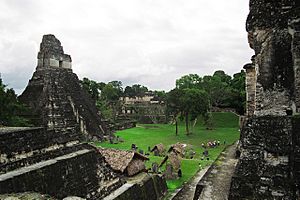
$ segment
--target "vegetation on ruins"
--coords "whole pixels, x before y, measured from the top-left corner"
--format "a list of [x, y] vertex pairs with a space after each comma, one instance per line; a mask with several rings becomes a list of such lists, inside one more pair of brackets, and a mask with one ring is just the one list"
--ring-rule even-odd
[[[238, 126], [238, 117], [232, 113], [217, 113], [213, 113], [212, 121], [215, 127], [215, 128], [208, 133], [205, 126], [203, 125], [204, 121], [201, 117], [197, 122], [194, 129], [194, 134], [187, 135], [185, 134], [174, 135], [173, 131], [176, 125], [171, 124], [161, 124], [149, 125], [141, 124], [134, 128], [128, 129], [121, 131], [117, 131], [115, 134], [125, 141], [117, 144], [110, 144], [109, 142], [97, 143], [98, 146], [127, 150], [131, 149], [131, 144], [135, 144], [138, 146], [138, 150], [143, 150], [146, 154], [148, 147], [153, 147], [157, 144], [162, 143], [167, 148], [178, 142], [191, 145], [192, 150], [196, 152], [194, 159], [184, 158], [182, 161], [182, 171], [183, 175], [182, 178], [167, 181], [169, 190], [174, 190], [178, 188], [196, 174], [197, 171], [212, 163], [227, 145], [231, 144], [238, 139], [239, 135]], [[206, 142], [218, 140], [222, 143], [219, 147], [209, 149], [209, 160], [201, 160], [203, 149], [201, 144]], [[150, 161], [147, 162], [147, 167], [150, 168], [152, 163], [155, 162], [160, 163], [164, 157], [153, 156], [150, 152]], [[185, 133], [185, 123], [179, 121], [178, 126], [178, 133]], [[165, 166], [161, 166], [161, 171], [165, 171]], [[226, 145], [223, 144], [225, 140]]]
[[0, 127], [1, 125], [8, 126], [30, 126], [29, 120], [19, 115], [21, 114], [28, 111], [18, 100], [14, 90], [11, 88], [7, 88], [7, 86], [3, 83], [1, 77], [0, 80]]
[[135, 84], [131, 86], [126, 86], [124, 90], [123, 96], [125, 97], [129, 97], [133, 98], [138, 97], [143, 97], [146, 93], [147, 91], [148, 93], [148, 88], [139, 84]]

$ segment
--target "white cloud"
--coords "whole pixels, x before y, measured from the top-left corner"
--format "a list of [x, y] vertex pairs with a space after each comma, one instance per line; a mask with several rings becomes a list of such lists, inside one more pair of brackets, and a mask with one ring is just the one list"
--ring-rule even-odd
[[36, 66], [36, 55], [43, 34], [53, 33], [60, 40], [66, 53], [71, 55], [73, 60], [73, 71], [80, 77], [87, 77], [99, 81], [121, 80], [124, 84], [141, 83], [153, 89], [164, 89], [168, 90], [174, 87], [175, 79], [185, 74], [196, 73], [202, 75], [209, 74], [218, 69], [222, 69], [231, 74], [239, 71], [244, 63], [249, 61], [252, 52], [248, 47], [246, 34], [244, 26], [248, 10], [248, 0], [162, 0], [45, 0], [41, 1], [33, 0], [1, 0], [0, 5], [0, 71], [5, 82], [19, 91], [25, 87]]

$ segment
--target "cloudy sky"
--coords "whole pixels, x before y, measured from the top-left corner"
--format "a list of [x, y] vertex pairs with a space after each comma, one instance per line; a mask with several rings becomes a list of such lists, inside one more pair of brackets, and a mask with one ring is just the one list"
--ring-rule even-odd
[[73, 70], [80, 78], [87, 77], [97, 81], [107, 82], [113, 80], [121, 80], [125, 86], [137, 83], [145, 85], [151, 89], [160, 89], [169, 90], [175, 86], [175, 80], [185, 74], [196, 73], [202, 75], [211, 74], [216, 70], [221, 69], [230, 74], [239, 72], [244, 64], [249, 61], [253, 51], [248, 47], [245, 23], [248, 11], [248, 0], [0, 0], [0, 72], [3, 80], [8, 86], [14, 88], [19, 94], [25, 88], [34, 71], [37, 64], [37, 54], [42, 35], [52, 33], [61, 41], [66, 53], [71, 55], [73, 62]]

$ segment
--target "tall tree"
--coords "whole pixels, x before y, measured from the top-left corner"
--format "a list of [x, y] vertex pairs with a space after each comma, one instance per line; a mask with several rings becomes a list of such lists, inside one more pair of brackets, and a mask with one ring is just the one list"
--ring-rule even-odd
[[182, 105], [180, 101], [181, 98], [183, 94], [183, 90], [181, 90], [177, 88], [174, 89], [167, 93], [166, 97], [167, 109], [167, 113], [168, 113], [173, 116], [173, 121], [175, 121], [175, 128], [176, 126], [175, 134], [178, 135], [178, 117], [182, 109], [181, 110]]
[[90, 95], [95, 102], [97, 101], [100, 95], [101, 91], [105, 85], [105, 83], [97, 83], [96, 81], [88, 79], [89, 78], [82, 78], [84, 79], [80, 81], [80, 83], [83, 89], [85, 89]]
[[183, 90], [183, 94], [180, 98], [179, 102], [181, 103], [181, 112], [184, 114], [186, 127], [186, 135], [190, 134], [189, 125], [189, 121], [195, 120], [199, 115], [205, 116], [208, 113], [209, 109], [209, 98], [207, 93], [203, 90], [201, 90], [194, 88], [190, 89], [188, 88]]
[[17, 96], [12, 88], [7, 90], [6, 85], [3, 84], [1, 77], [0, 79], [0, 125], [11, 126], [31, 126], [30, 121], [27, 119], [21, 116], [21, 114], [26, 112], [28, 114], [29, 110], [17, 100]]
[[201, 88], [202, 83], [202, 79], [199, 75], [195, 74], [188, 74], [190, 75], [185, 75], [181, 77], [182, 78], [176, 80], [176, 88], [180, 89], [195, 88]]
[[231, 82], [232, 93], [231, 106], [232, 107], [236, 108], [236, 110], [239, 114], [243, 114], [245, 112], [246, 106], [246, 100], [245, 81], [245, 73], [243, 70], [239, 73], [237, 73], [233, 75], [233, 78]]

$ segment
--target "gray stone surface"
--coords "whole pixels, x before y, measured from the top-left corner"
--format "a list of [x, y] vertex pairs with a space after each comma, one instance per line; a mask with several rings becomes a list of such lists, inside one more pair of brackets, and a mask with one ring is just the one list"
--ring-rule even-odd
[[231, 182], [231, 178], [233, 173], [234, 173], [237, 162], [235, 155], [237, 144], [238, 143], [228, 146], [219, 156], [216, 161], [212, 164], [208, 170], [198, 183], [195, 190], [193, 194], [194, 194], [193, 198], [188, 198], [195, 200], [226, 200], [228, 199]]
[[126, 184], [125, 184], [117, 190], [111, 193], [111, 194], [104, 198], [104, 200], [155, 200], [162, 199], [166, 193], [167, 191], [167, 187], [165, 179], [161, 176], [157, 175], [151, 175], [143, 173], [135, 177], [129, 179]]
[[[300, 89], [299, 84], [300, 80], [299, 73], [299, 39], [298, 35], [299, 31], [299, 3], [294, 0], [281, 0], [277, 1], [257, 0], [250, 0], [250, 12], [247, 21], [247, 28], [250, 47], [254, 49], [255, 55], [253, 58], [253, 66], [256, 74], [256, 78], [247, 78], [245, 79], [256, 81], [254, 89], [252, 84], [247, 93], [252, 96], [252, 91], [255, 90], [255, 115], [263, 116], [266, 115], [286, 115], [287, 109], [299, 110], [299, 96], [298, 94]], [[252, 110], [253, 106], [251, 100], [248, 104], [248, 110]], [[249, 77], [254, 75], [251, 73], [246, 73]]]
[[[247, 103], [248, 110], [255, 108], [254, 114], [247, 116], [241, 131], [241, 142], [240, 149], [241, 155], [234, 175], [232, 181], [229, 199], [283, 199], [290, 200], [299, 199], [300, 157], [299, 132], [300, 121], [299, 117], [300, 105], [299, 101], [300, 97], [300, 79], [299, 62], [300, 54], [299, 47], [300, 39], [299, 35], [300, 27], [300, 5], [299, 1], [293, 0], [280, 0], [276, 1], [260, 0], [250, 0], [250, 11], [246, 25], [250, 47], [254, 49], [255, 53], [253, 64], [255, 71], [256, 80], [252, 78], [251, 87], [247, 87], [247, 94], [255, 97], [254, 106], [252, 101]], [[252, 73], [247, 73], [247, 80], [251, 79]], [[252, 94], [255, 89], [255, 95]]]
[[287, 199], [289, 200], [298, 199], [299, 183], [299, 164], [300, 156], [299, 145], [300, 141], [299, 139], [300, 131], [299, 127], [300, 119], [292, 116], [262, 116], [260, 117], [253, 117], [247, 121], [241, 132], [241, 156], [238, 162], [234, 175], [232, 179], [230, 195], [229, 199]]
[[84, 143], [80, 143], [79, 138], [74, 137], [65, 133], [60, 133], [42, 128], [1, 128], [0, 133], [0, 194], [33, 191], [39, 192], [45, 194], [49, 194], [54, 197], [60, 199], [67, 196], [72, 195], [78, 196], [89, 199], [93, 199], [102, 198], [116, 189], [124, 183], [120, 176], [113, 171], [94, 147]]
[[95, 105], [95, 103], [86, 92], [81, 87], [77, 75], [72, 72], [72, 69], [63, 67], [53, 67], [49, 65], [48, 60], [53, 58], [54, 59], [70, 60], [69, 55], [65, 55], [59, 41], [52, 35], [45, 35], [43, 39], [38, 57], [40, 59], [44, 59], [43, 64], [39, 63], [37, 68], [23, 93], [20, 95], [19, 100], [30, 108], [33, 114], [32, 118], [36, 126], [46, 127], [50, 130], [61, 133], [65, 133], [76, 138], [79, 133], [84, 140], [103, 140], [103, 137], [111, 132], [107, 122], [102, 118]]

